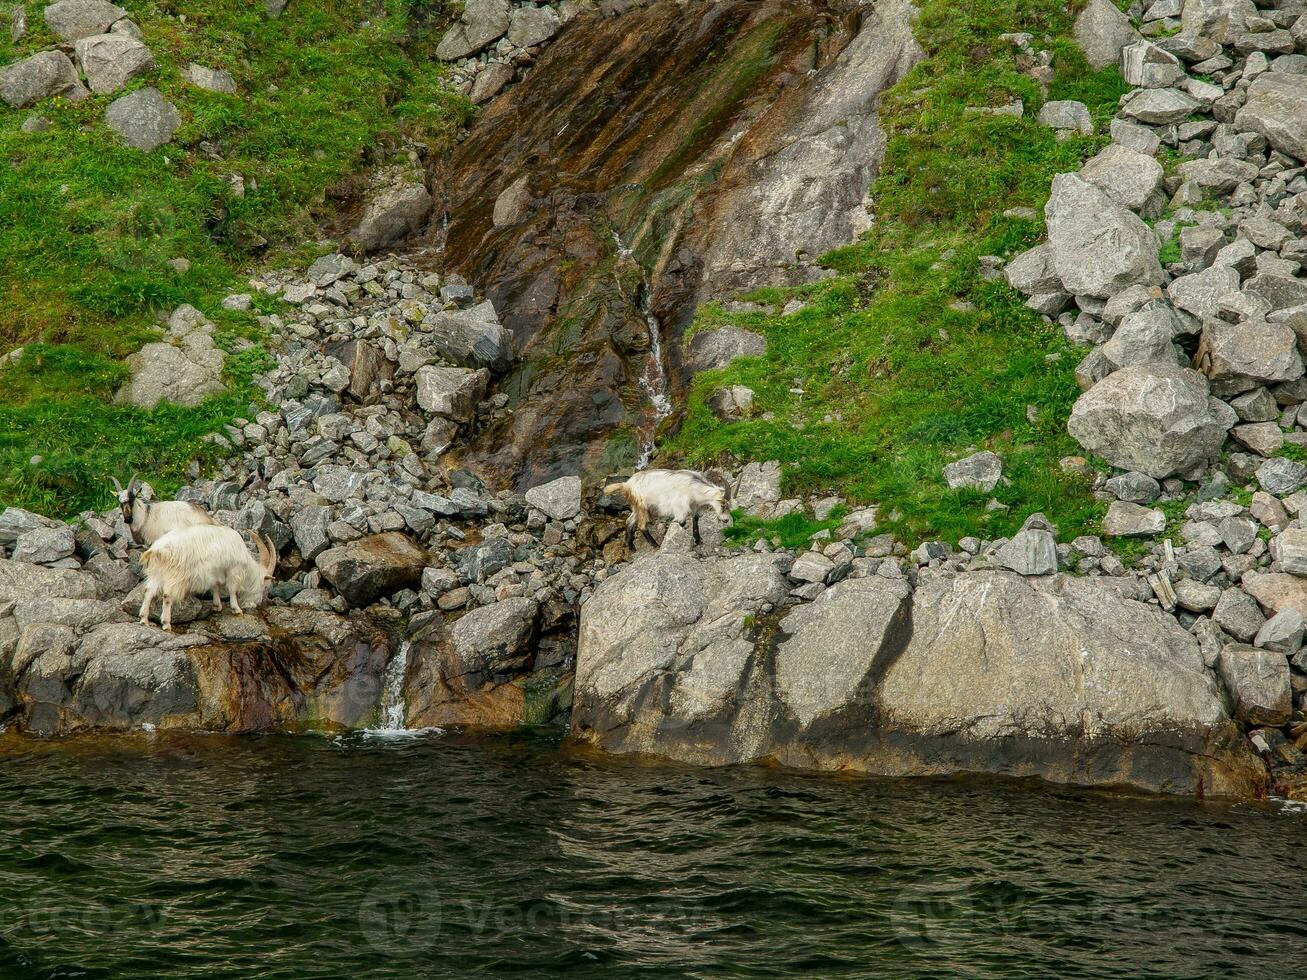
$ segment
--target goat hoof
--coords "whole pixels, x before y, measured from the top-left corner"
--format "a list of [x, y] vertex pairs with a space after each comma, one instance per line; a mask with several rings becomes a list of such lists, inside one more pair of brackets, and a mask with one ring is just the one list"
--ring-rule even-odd
[[172, 627], [170, 623], [161, 627], [163, 631], [168, 632], [172, 632]]

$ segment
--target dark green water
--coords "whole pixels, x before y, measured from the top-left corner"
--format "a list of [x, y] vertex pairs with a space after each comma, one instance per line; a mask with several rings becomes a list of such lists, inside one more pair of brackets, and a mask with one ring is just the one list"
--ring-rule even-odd
[[548, 741], [517, 740], [145, 737], [45, 744], [0, 739], [0, 977], [531, 977], [535, 976], [1118, 977], [1295, 976], [1307, 965], [1307, 816], [1277, 810], [1086, 793], [992, 781], [839, 780], [746, 768], [714, 771], [641, 767], [577, 757]]

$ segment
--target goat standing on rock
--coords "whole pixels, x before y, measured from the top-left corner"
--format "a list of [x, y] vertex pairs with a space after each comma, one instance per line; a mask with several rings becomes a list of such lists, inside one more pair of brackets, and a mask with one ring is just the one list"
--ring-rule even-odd
[[637, 528], [652, 545], [659, 546], [647, 527], [651, 518], [684, 523], [691, 519], [694, 544], [700, 544], [699, 517], [701, 512], [711, 510], [725, 523], [729, 522], [730, 491], [701, 472], [689, 470], [645, 470], [634, 474], [624, 482], [610, 484], [604, 487], [604, 494], [625, 496], [633, 510], [627, 522], [626, 539], [628, 548], [635, 549], [634, 537]]
[[121, 513], [133, 541], [149, 547], [168, 532], [185, 527], [212, 525], [217, 523], [211, 515], [197, 504], [181, 501], [154, 501], [152, 489], [148, 485], [142, 485], [137, 474], [133, 474], [125, 490], [115, 476], [111, 478], [115, 488]]
[[163, 630], [170, 631], [172, 604], [189, 595], [211, 592], [216, 611], [222, 611], [221, 592], [227, 591], [232, 611], [238, 615], [244, 614], [237, 594], [244, 594], [248, 605], [255, 609], [261, 604], [276, 567], [277, 551], [272, 541], [262, 534], [254, 536], [260, 557], [256, 561], [250, 554], [241, 533], [222, 525], [199, 525], [171, 531], [159, 538], [142, 556], [141, 560], [147, 569], [146, 589], [140, 612], [140, 623], [148, 626], [151, 605], [156, 595], [163, 593], [160, 623]]

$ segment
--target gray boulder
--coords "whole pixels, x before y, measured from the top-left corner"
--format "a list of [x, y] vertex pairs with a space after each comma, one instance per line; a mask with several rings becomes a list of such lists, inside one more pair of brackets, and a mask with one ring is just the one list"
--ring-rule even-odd
[[444, 358], [464, 367], [483, 367], [498, 375], [508, 371], [513, 359], [513, 335], [501, 325], [491, 302], [485, 302], [469, 310], [452, 310], [433, 314], [423, 321], [422, 328], [432, 334], [432, 345]]
[[1136, 89], [1123, 98], [1120, 111], [1128, 118], [1151, 125], [1165, 125], [1183, 122], [1200, 108], [1200, 103], [1187, 93], [1175, 88], [1159, 89]]
[[1102, 346], [1102, 354], [1117, 368], [1153, 361], [1174, 361], [1176, 357], [1173, 341], [1177, 326], [1173, 312], [1163, 303], [1155, 303], [1147, 307], [1125, 316], [1110, 339]]
[[428, 562], [426, 552], [403, 534], [389, 532], [367, 537], [323, 552], [316, 557], [315, 564], [322, 575], [351, 606], [358, 608], [365, 607], [380, 598], [405, 588], [419, 588], [423, 571]]
[[1304, 375], [1304, 365], [1298, 350], [1296, 334], [1289, 326], [1260, 320], [1247, 320], [1237, 324], [1212, 319], [1205, 321], [1195, 364], [1210, 380], [1212, 393], [1224, 399], [1264, 385], [1294, 380]]
[[1263, 136], [1277, 149], [1300, 160], [1307, 160], [1307, 76], [1274, 72], [1268, 72], [1257, 77], [1248, 88], [1246, 102], [1236, 115], [1234, 126], [1240, 131], [1257, 133]]
[[476, 53], [505, 35], [509, 28], [511, 7], [508, 0], [466, 0], [459, 22], [448, 31], [436, 49], [436, 56], [442, 60], [454, 61]]
[[1127, 84], [1137, 87], [1152, 88], [1168, 88], [1185, 78], [1187, 71], [1176, 56], [1147, 41], [1141, 41], [1124, 47], [1121, 58], [1122, 75]]
[[1256, 478], [1263, 491], [1278, 496], [1284, 496], [1297, 490], [1307, 483], [1307, 466], [1284, 457], [1275, 457], [1265, 461], [1256, 471]]
[[129, 146], [148, 152], [170, 141], [181, 124], [181, 117], [175, 107], [156, 89], [150, 87], [135, 91], [114, 101], [105, 111], [105, 123]]
[[1289, 720], [1292, 709], [1292, 694], [1288, 661], [1284, 654], [1241, 644], [1229, 644], [1221, 652], [1218, 663], [1220, 677], [1235, 704], [1235, 718], [1253, 725], [1281, 726]]
[[132, 379], [115, 394], [115, 403], [151, 408], [163, 401], [194, 408], [207, 398], [226, 389], [221, 376], [225, 365], [225, 355], [213, 342], [214, 324], [191, 306], [183, 305], [172, 314], [164, 341], [149, 344], [127, 358], [127, 365], [132, 371]]
[[432, 212], [433, 202], [425, 183], [425, 176], [419, 169], [407, 166], [396, 166], [380, 170], [373, 178], [360, 221], [352, 233], [353, 240], [365, 251], [374, 251], [384, 248], [421, 229]]
[[1231, 43], [1236, 35], [1246, 30], [1248, 17], [1256, 15], [1257, 9], [1251, 0], [1185, 0], [1181, 24], [1183, 34], [1194, 37], [1205, 37], [1221, 44]]
[[0, 606], [11, 601], [54, 599], [93, 599], [97, 597], [98, 591], [95, 577], [85, 572], [69, 569], [51, 569], [12, 560], [0, 559]]
[[696, 373], [724, 368], [736, 359], [743, 357], [761, 357], [767, 353], [767, 343], [764, 337], [751, 331], [733, 327], [726, 327], [695, 334], [688, 346], [688, 362], [691, 370]]
[[415, 375], [418, 405], [425, 411], [461, 422], [472, 420], [477, 405], [485, 395], [490, 379], [489, 372], [483, 369], [456, 368], [429, 366], [419, 369]]
[[39, 527], [47, 527], [54, 526], [55, 522], [35, 513], [16, 507], [7, 507], [0, 514], [0, 546], [14, 544], [23, 533]]
[[67, 56], [59, 51], [46, 51], [0, 68], [0, 98], [13, 108], [26, 108], [50, 97], [63, 96], [74, 102], [83, 99], [89, 94], [81, 82], [74, 66]]
[[1112, 537], [1147, 537], [1162, 533], [1166, 525], [1166, 518], [1161, 510], [1147, 508], [1137, 504], [1119, 500], [1111, 502], [1102, 524], [1103, 534]]
[[183, 78], [193, 86], [216, 93], [234, 95], [237, 91], [236, 82], [227, 70], [211, 68], [192, 62], [183, 71]]
[[48, 27], [64, 41], [73, 42], [88, 36], [104, 34], [114, 23], [128, 14], [124, 9], [104, 0], [60, 0], [44, 8], [44, 19]]
[[1201, 271], [1174, 279], [1167, 287], [1167, 294], [1175, 306], [1200, 318], [1214, 318], [1219, 311], [1221, 300], [1239, 291], [1240, 275], [1235, 269], [1225, 266], [1212, 266]]
[[295, 508], [290, 515], [289, 526], [297, 548], [305, 561], [312, 561], [329, 547], [331, 542], [327, 530], [332, 520], [332, 509], [326, 506], [310, 505]]
[[1253, 796], [1264, 786], [1264, 770], [1227, 715], [1214, 677], [1204, 666], [1197, 641], [1157, 608], [1130, 600], [1093, 580], [1055, 577], [1034, 581], [999, 571], [950, 576], [926, 572], [914, 596], [905, 582], [876, 576], [843, 581], [768, 627], [765, 610], [785, 586], [763, 555], [701, 561], [682, 555], [658, 555], [605, 580], [582, 610], [572, 738], [617, 753], [636, 753], [712, 765], [764, 760], [794, 766], [899, 775], [999, 772], [1081, 784], [1127, 784], [1172, 793]]
[[820, 719], [839, 712], [867, 694], [865, 684], [879, 657], [910, 634], [910, 588], [905, 581], [872, 577], [842, 581], [826, 591], [814, 602], [797, 607], [782, 620], [785, 638], [777, 647], [775, 662], [776, 698], [795, 718], [801, 729], [810, 729]]
[[1219, 455], [1226, 433], [1236, 420], [1234, 412], [1210, 399], [1206, 377], [1170, 362], [1159, 361], [1125, 367], [1104, 379], [1077, 399], [1068, 422], [1068, 431], [1086, 450], [1100, 455], [1119, 468], [1138, 471], [1158, 480], [1194, 470]]
[[1047, 243], [1042, 243], [1013, 258], [1004, 268], [1004, 276], [1011, 287], [1026, 295], [1047, 294], [1062, 291], [1062, 284], [1052, 260], [1052, 253]]
[[1093, 122], [1087, 107], [1082, 102], [1071, 100], [1055, 100], [1044, 103], [1036, 119], [1040, 124], [1061, 130], [1070, 130], [1087, 135], [1093, 133]]
[[[548, 722], [558, 710], [558, 696], [545, 705], [533, 704], [550, 677], [549, 672], [530, 673], [539, 607], [530, 598], [516, 597], [471, 610], [448, 628], [414, 643], [404, 690], [409, 727], [458, 726], [481, 728], [512, 728], [527, 724]], [[556, 674], [556, 687], [566, 683]]]
[[580, 513], [582, 486], [580, 476], [567, 476], [528, 490], [525, 495], [526, 502], [553, 520], [563, 521], [572, 519]]
[[733, 495], [734, 505], [754, 516], [769, 516], [772, 509], [781, 499], [781, 479], [782, 473], [779, 461], [752, 462], [746, 465], [737, 480]]
[[47, 564], [71, 557], [74, 553], [75, 541], [73, 529], [63, 524], [50, 527], [37, 527], [19, 536], [13, 550], [12, 560], [34, 564]]
[[1002, 475], [1002, 459], [993, 452], [983, 451], [944, 466], [943, 473], [949, 488], [954, 490], [962, 488], [978, 490], [987, 493], [994, 489]]
[[1129, 18], [1110, 0], [1089, 0], [1074, 23], [1074, 37], [1091, 66], [1096, 70], [1119, 63], [1121, 52], [1124, 47], [1140, 40], [1140, 35], [1130, 22]]
[[550, 6], [536, 7], [525, 6], [514, 8], [507, 33], [509, 41], [521, 48], [529, 48], [543, 43], [553, 37], [560, 27], [561, 22], [556, 10]]
[[130, 80], [155, 68], [155, 61], [149, 49], [141, 42], [125, 35], [111, 33], [90, 36], [78, 40], [75, 45], [77, 61], [90, 89], [97, 94], [111, 93], [121, 88]]
[[[523, 175], [500, 193], [496, 199], [492, 214], [492, 221], [496, 228], [508, 227], [517, 223], [529, 214], [533, 200], [529, 187], [529, 175]], [[483, 72], [481, 78], [487, 73]]]
[[1160, 189], [1163, 177], [1163, 167], [1151, 156], [1113, 143], [1089, 160], [1080, 171], [1081, 178], [1096, 186], [1115, 202], [1134, 211], [1153, 210], [1153, 206], [1161, 203]]
[[1133, 213], [1111, 200], [1104, 192], [1074, 174], [1061, 174], [1054, 179], [1051, 196], [1045, 210], [1054, 267], [1066, 289], [1074, 294], [1106, 298], [1134, 284], [1158, 284], [1163, 278], [1157, 256], [1158, 246], [1151, 229]]
[[1051, 575], [1057, 571], [1057, 556], [1056, 543], [1052, 533], [1042, 528], [1028, 527], [1019, 532], [995, 552], [993, 561], [1000, 566], [1025, 576]]

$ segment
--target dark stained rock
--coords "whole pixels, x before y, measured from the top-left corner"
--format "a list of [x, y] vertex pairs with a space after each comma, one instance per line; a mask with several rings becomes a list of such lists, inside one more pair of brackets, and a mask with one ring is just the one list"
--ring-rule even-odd
[[420, 585], [422, 573], [427, 564], [427, 556], [424, 550], [403, 534], [390, 532], [367, 537], [326, 551], [317, 556], [315, 563], [324, 578], [354, 607], [364, 607], [382, 597], [404, 588], [415, 588]]

